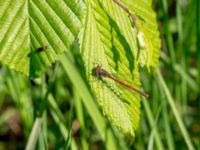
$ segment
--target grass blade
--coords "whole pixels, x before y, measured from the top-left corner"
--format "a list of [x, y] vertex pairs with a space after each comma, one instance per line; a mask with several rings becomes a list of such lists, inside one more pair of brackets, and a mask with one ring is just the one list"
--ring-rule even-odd
[[43, 122], [42, 118], [36, 118], [36, 119], [33, 126], [31, 133], [26, 146], [25, 150], [35, 150], [36, 144], [39, 137], [42, 126], [42, 122]]
[[194, 150], [194, 147], [189, 136], [189, 135], [183, 122], [181, 119], [180, 115], [176, 107], [172, 96], [162, 76], [159, 70], [157, 73], [158, 79], [160, 83], [162, 88], [163, 88], [164, 92], [166, 95], [166, 97], [171, 108], [176, 120], [178, 124], [182, 134], [187, 145], [189, 150]]
[[155, 143], [157, 147], [158, 150], [163, 150], [164, 148], [164, 147], [161, 141], [161, 138], [158, 131], [157, 130], [156, 126], [155, 128], [155, 123], [152, 112], [151, 111], [150, 107], [147, 100], [143, 99], [142, 102], [143, 105], [146, 112], [147, 118], [151, 128], [154, 130]]
[[86, 139], [85, 134], [85, 122], [83, 108], [81, 99], [78, 92], [77, 91], [79, 90], [74, 89], [75, 105], [77, 116], [78, 120], [80, 124], [81, 132], [81, 138], [82, 148], [83, 150], [87, 150], [89, 147], [89, 146]]

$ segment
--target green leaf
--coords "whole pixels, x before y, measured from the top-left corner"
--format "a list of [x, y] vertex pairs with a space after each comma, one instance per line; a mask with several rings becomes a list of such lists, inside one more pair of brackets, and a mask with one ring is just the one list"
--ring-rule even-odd
[[[39, 76], [45, 70], [47, 66], [51, 65], [58, 57], [58, 55], [67, 50], [78, 34], [81, 26], [81, 20], [85, 7], [84, 3], [80, 0], [69, 1], [67, 0], [58, 0], [54, 1], [50, 0], [45, 1], [37, 0], [32, 1], [22, 0], [0, 0], [0, 62], [9, 66], [9, 67], [28, 75], [35, 77]], [[38, 51], [40, 48], [45, 50], [41, 51]]]
[[[118, 78], [139, 88], [140, 85], [138, 68], [138, 64], [135, 58], [136, 54], [138, 50], [136, 44], [136, 31], [132, 28], [130, 20], [127, 16], [126, 12], [119, 8], [114, 2], [110, 1], [104, 1], [103, 0], [101, 4], [98, 0], [87, 1], [87, 10], [84, 22], [84, 26], [79, 37], [80, 41], [81, 54], [82, 54], [85, 65], [86, 71], [86, 75], [90, 83], [92, 91], [93, 90], [98, 102], [102, 109], [104, 114], [106, 115], [111, 122], [125, 133], [132, 136], [136, 134], [133, 132], [137, 129], [139, 121], [140, 115], [140, 95], [122, 86], [107, 78], [96, 79], [96, 77], [92, 75], [92, 70], [99, 64], [103, 68], [109, 72], [113, 74]], [[114, 16], [115, 13], [115, 18], [111, 15], [111, 11]], [[110, 9], [110, 12], [106, 11]]]

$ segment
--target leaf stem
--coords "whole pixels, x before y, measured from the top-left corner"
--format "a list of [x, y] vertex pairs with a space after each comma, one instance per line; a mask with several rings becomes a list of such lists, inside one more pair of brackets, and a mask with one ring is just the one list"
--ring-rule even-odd
[[129, 11], [129, 9], [117, 0], [112, 0], [125, 11], [131, 16], [131, 19], [135, 26], [137, 31], [138, 34], [139, 32], [139, 28], [136, 22], [136, 16]]

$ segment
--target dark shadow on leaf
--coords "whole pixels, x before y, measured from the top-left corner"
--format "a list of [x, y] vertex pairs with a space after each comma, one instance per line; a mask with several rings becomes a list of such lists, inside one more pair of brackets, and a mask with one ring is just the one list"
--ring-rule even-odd
[[[131, 73], [134, 69], [134, 59], [135, 61], [133, 54], [133, 53], [129, 44], [126, 40], [124, 36], [121, 32], [118, 25], [117, 24], [114, 19], [112, 19], [103, 7], [100, 1], [98, 1], [100, 6], [107, 16], [109, 20], [109, 23], [111, 27], [111, 28], [110, 32], [112, 36], [114, 31], [115, 33], [116, 31], [117, 37], [117, 38], [125, 51], [126, 57], [128, 60], [129, 64], [129, 68], [131, 71]], [[118, 63], [120, 56], [119, 50], [117, 48], [114, 44], [114, 42], [113, 35], [111, 41], [112, 45], [112, 49], [111, 49], [113, 53], [113, 58], [116, 63], [116, 68], [114, 69], [118, 69]], [[102, 23], [97, 20], [97, 22], [101, 24]]]

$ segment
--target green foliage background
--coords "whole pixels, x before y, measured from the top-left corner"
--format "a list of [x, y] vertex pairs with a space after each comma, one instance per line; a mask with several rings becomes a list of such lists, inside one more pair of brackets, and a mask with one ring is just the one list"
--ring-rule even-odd
[[[103, 62], [103, 67], [128, 81], [134, 72], [124, 75], [124, 70], [129, 67], [130, 60], [123, 59], [122, 63], [115, 64], [113, 60], [116, 58], [109, 53], [110, 46], [118, 48], [123, 53], [124, 43], [118, 40], [119, 33], [135, 35], [127, 30], [118, 31], [116, 26], [120, 27], [121, 15], [125, 25], [127, 13], [109, 3], [103, 3], [105, 10], [96, 9], [99, 1], [91, 1], [90, 6], [95, 16], [85, 15], [90, 13], [85, 12], [84, 2], [76, 1], [72, 2], [64, 1], [74, 11], [67, 9], [62, 1], [47, 1], [49, 7], [43, 7], [43, 1], [6, 1], [0, 0], [0, 7], [6, 9], [9, 5], [12, 9], [7, 11], [18, 13], [7, 13], [1, 8], [0, 16], [5, 16], [0, 19], [1, 44], [0, 42], [1, 53], [0, 57], [2, 64], [0, 70], [0, 139], [0, 149], [35, 149], [53, 149], [64, 148], [77, 149], [81, 147], [85, 149], [187, 149], [200, 149], [199, 137], [199, 109], [200, 62], [200, 53], [196, 50], [200, 49], [200, 5], [198, 0], [172, 1], [153, 1], [152, 7], [156, 10], [162, 44], [161, 57], [157, 73], [153, 75], [148, 75], [148, 70], [140, 68], [142, 87], [151, 95], [150, 100], [142, 99], [140, 121], [138, 126], [137, 121], [129, 116], [119, 125], [120, 121], [114, 120], [112, 115], [117, 112], [117, 119], [122, 119], [125, 111], [129, 113], [131, 109], [135, 110], [139, 109], [139, 104], [134, 105], [140, 101], [138, 95], [129, 93], [123, 88], [116, 85], [117, 92], [127, 93], [125, 98], [134, 101], [133, 107], [122, 110], [118, 109], [115, 96], [112, 90], [105, 94], [102, 90], [109, 91], [98, 81], [91, 81], [90, 73], [93, 63]], [[156, 67], [157, 62], [152, 61], [158, 56], [158, 52], [154, 51], [150, 55], [157, 55], [150, 59], [146, 59], [149, 55], [145, 49], [139, 60], [141, 64]], [[104, 103], [98, 102], [110, 121], [105, 118], [95, 101], [104, 93]], [[3, 64], [11, 64], [11, 67], [33, 77], [42, 76], [36, 79], [29, 78], [8, 68]], [[121, 131], [126, 132], [124, 127], [130, 119], [133, 124], [127, 128], [132, 135], [125, 138]], [[140, 16], [141, 11], [136, 12], [137, 6], [127, 4], [131, 10], [145, 20], [145, 13]], [[87, 22], [81, 31], [79, 45], [75, 39], [78, 35], [82, 20]], [[42, 45], [48, 45], [47, 51], [38, 54], [35, 50]], [[113, 28], [109, 33], [104, 30], [96, 35], [92, 35], [96, 29], [102, 29], [104, 25], [108, 29]], [[146, 34], [150, 32], [148, 26], [143, 25], [141, 20], [138, 25]], [[104, 44], [105, 53], [100, 55], [98, 44], [102, 40]], [[58, 61], [45, 71], [48, 66], [57, 59], [60, 54], [69, 49], [68, 53], [60, 56]], [[121, 12], [117, 17], [109, 11], [111, 7]], [[149, 11], [151, 0], [142, 6]], [[92, 18], [97, 20], [97, 27], [92, 24]], [[139, 80], [132, 79], [132, 81], [140, 86]], [[152, 40], [147, 42], [154, 46], [156, 42]], [[29, 54], [28, 60], [16, 59], [25, 57]], [[112, 21], [113, 17], [117, 20], [114, 27]], [[101, 59], [109, 56], [107, 63]], [[93, 92], [88, 89], [88, 79]], [[114, 44], [108, 42], [112, 36]], [[135, 117], [139, 114], [134, 112], [131, 116]], [[49, 17], [59, 13], [59, 17]], [[91, 36], [96, 42], [91, 44]], [[26, 21], [26, 17], [30, 17], [30, 22]], [[119, 131], [113, 124], [122, 129]], [[134, 43], [130, 47], [135, 50]], [[134, 143], [132, 143], [133, 135], [135, 135]], [[10, 24], [4, 22], [10, 19]], [[22, 9], [28, 5], [29, 9]], [[81, 56], [78, 47], [82, 50]], [[150, 16], [155, 15], [151, 11]], [[105, 23], [111, 20], [111, 24]], [[131, 131], [137, 127], [137, 131]], [[147, 40], [152, 36], [148, 35]], [[65, 37], [67, 31], [68, 38]], [[74, 45], [70, 45], [75, 40]], [[89, 53], [94, 55], [89, 57]], [[116, 69], [118, 64], [120, 69]], [[94, 95], [98, 95], [96, 100]], [[28, 14], [31, 16], [22, 16]], [[67, 20], [65, 14], [68, 14]], [[111, 99], [111, 102], [105, 101]]]

